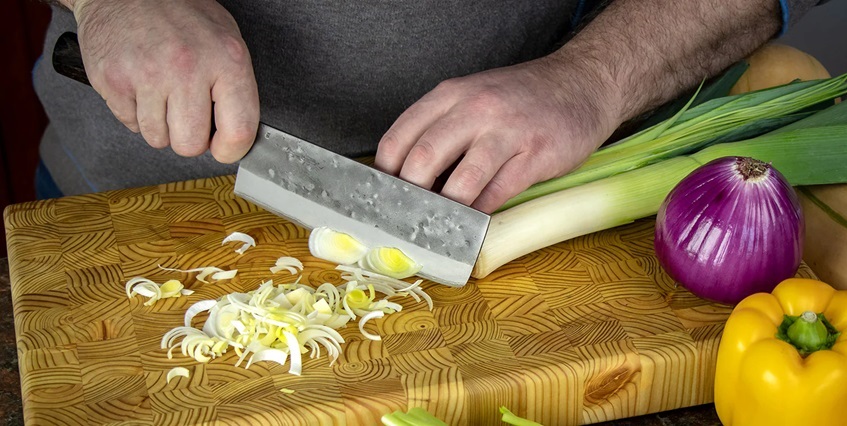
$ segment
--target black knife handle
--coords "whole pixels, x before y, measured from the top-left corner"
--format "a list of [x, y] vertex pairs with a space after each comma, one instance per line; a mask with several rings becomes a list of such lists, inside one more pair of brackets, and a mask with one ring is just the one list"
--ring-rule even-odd
[[[60, 74], [86, 85], [91, 86], [85, 70], [77, 34], [70, 32], [64, 32], [57, 40], [53, 51], [52, 62], [54, 69]], [[213, 114], [212, 116], [210, 136], [214, 134], [216, 130]], [[214, 112], [214, 103], [212, 110]]]
[[71, 32], [65, 32], [57, 39], [53, 52], [52, 61], [54, 69], [60, 74], [82, 83], [91, 86], [84, 67], [77, 35]]

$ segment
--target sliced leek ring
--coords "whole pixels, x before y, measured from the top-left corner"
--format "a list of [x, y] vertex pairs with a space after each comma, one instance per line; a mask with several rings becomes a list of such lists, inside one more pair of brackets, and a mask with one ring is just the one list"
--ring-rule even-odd
[[247, 234], [240, 232], [233, 232], [223, 240], [221, 245], [234, 241], [242, 242], [244, 244], [239, 248], [234, 251], [240, 255], [248, 249], [256, 246], [255, 239]]
[[367, 247], [362, 244], [352, 236], [344, 233], [338, 232], [326, 227], [320, 227], [312, 230], [309, 240], [309, 249], [311, 254], [318, 258], [342, 265], [352, 265], [359, 261], [367, 252]]
[[296, 275], [298, 272], [303, 270], [303, 265], [301, 261], [293, 257], [279, 257], [275, 263], [275, 266], [270, 268], [271, 273], [274, 274], [278, 273], [283, 270], [287, 270], [291, 275]]
[[169, 383], [175, 377], [182, 377], [189, 378], [190, 374], [189, 370], [183, 367], [174, 367], [167, 373], [166, 378], [166, 382]]
[[370, 250], [359, 262], [359, 266], [364, 269], [394, 278], [401, 279], [411, 277], [421, 270], [422, 266], [418, 264], [399, 249], [388, 247], [379, 247]]

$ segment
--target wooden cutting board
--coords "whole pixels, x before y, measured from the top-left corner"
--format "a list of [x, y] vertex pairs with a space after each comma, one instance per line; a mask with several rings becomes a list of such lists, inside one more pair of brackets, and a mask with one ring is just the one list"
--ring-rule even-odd
[[[421, 406], [452, 425], [499, 424], [499, 405], [546, 425], [596, 422], [711, 402], [716, 350], [729, 307], [707, 303], [674, 284], [659, 266], [652, 250], [653, 221], [649, 220], [579, 238], [528, 255], [459, 290], [431, 284], [424, 286], [434, 299], [434, 310], [406, 299], [403, 311], [368, 324], [383, 340], [364, 340], [355, 326], [342, 330], [347, 342], [342, 357], [331, 367], [326, 357], [305, 361], [303, 376], [288, 375], [288, 367], [261, 362], [248, 369], [234, 367], [235, 355], [231, 352], [205, 365], [179, 355], [170, 360], [159, 346], [163, 333], [182, 323], [185, 309], [196, 301], [257, 288], [278, 256], [295, 256], [304, 262], [306, 283], [341, 282], [333, 265], [308, 256], [307, 232], [233, 195], [232, 176], [14, 205], [5, 210], [14, 310], [25, 417], [27, 424], [98, 425], [130, 420], [132, 424], [181, 425], [218, 424], [325, 424], [374, 425], [384, 413]], [[123, 284], [137, 275], [160, 281], [179, 277], [195, 294], [145, 307], [142, 298], [127, 299]], [[211, 265], [240, 272], [229, 282], [202, 284], [185, 274], [161, 271], [156, 265], [186, 269]], [[221, 240], [235, 230], [255, 236], [258, 246], [239, 256]], [[187, 366], [192, 376], [166, 383], [165, 374], [174, 366]], [[804, 265], [799, 275], [812, 276]]]

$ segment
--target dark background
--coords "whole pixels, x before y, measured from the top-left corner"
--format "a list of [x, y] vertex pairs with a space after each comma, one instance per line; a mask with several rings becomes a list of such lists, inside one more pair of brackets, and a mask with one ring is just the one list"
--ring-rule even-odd
[[[49, 6], [36, 0], [4, 0], [3, 11], [0, 15], [0, 54], [3, 59], [0, 69], [0, 209], [10, 204], [33, 200], [35, 196], [34, 187], [34, 173], [38, 160], [38, 144], [47, 120], [33, 90], [31, 79], [31, 71], [42, 50], [44, 32], [50, 17]], [[847, 20], [847, 0], [834, 0], [815, 9], [780, 41], [795, 46], [817, 57], [833, 75], [847, 73], [847, 28], [844, 24]], [[5, 234], [3, 230], [3, 239], [0, 245], [0, 257], [6, 256]]]
[[[34, 173], [38, 160], [38, 144], [47, 120], [32, 87], [31, 70], [41, 53], [45, 29], [50, 18], [49, 6], [34, 0], [4, 0], [0, 17], [0, 54], [2, 58], [0, 69], [0, 208], [4, 208], [9, 204], [35, 199], [34, 184]], [[6, 257], [5, 231], [0, 246], [0, 256]]]

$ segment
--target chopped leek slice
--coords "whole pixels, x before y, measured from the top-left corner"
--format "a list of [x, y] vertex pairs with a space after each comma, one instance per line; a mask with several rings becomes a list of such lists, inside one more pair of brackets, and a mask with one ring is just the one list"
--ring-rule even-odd
[[380, 336], [368, 332], [363, 328], [368, 320], [375, 318], [382, 318], [386, 314], [382, 311], [373, 311], [361, 317], [359, 324], [359, 329], [362, 335], [367, 338], [371, 340], [381, 340]]
[[213, 280], [222, 280], [231, 279], [235, 277], [237, 273], [237, 270], [226, 271], [216, 267], [211, 266], [184, 270], [175, 268], [168, 268], [158, 265], [159, 268], [166, 271], [188, 273], [200, 272], [196, 277], [197, 280], [205, 284], [209, 283], [205, 279], [210, 275]]
[[410, 277], [414, 275], [421, 270], [422, 266], [416, 263], [398, 248], [383, 247], [379, 247], [370, 250], [363, 258], [359, 260], [359, 266], [364, 269], [388, 276], [394, 278], [400, 279]]
[[160, 299], [167, 298], [171, 298], [190, 295], [194, 293], [194, 291], [186, 289], [180, 281], [176, 280], [170, 280], [160, 285], [148, 279], [141, 277], [136, 277], [128, 281], [125, 286], [126, 293], [129, 299], [137, 294], [150, 299], [143, 305], [150, 306]]
[[281, 257], [277, 259], [274, 267], [270, 268], [271, 273], [275, 274], [283, 270], [287, 270], [290, 274], [294, 275], [303, 270], [303, 266], [302, 262], [297, 259], [293, 257]]
[[173, 378], [178, 376], [181, 377], [189, 378], [190, 374], [189, 370], [183, 367], [174, 367], [167, 373], [166, 378], [166, 382], [169, 383]]
[[367, 252], [367, 247], [362, 244], [353, 237], [347, 234], [335, 231], [326, 227], [320, 227], [312, 230], [309, 240], [309, 249], [311, 254], [315, 257], [339, 264], [346, 265], [354, 264], [360, 260]]
[[235, 250], [235, 253], [242, 254], [251, 247], [255, 247], [256, 245], [254, 238], [245, 233], [237, 232], [233, 232], [223, 240], [221, 245], [224, 245], [229, 242], [236, 241], [244, 243], [240, 248]]

